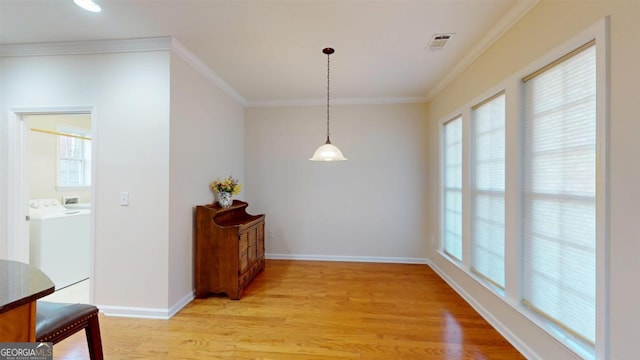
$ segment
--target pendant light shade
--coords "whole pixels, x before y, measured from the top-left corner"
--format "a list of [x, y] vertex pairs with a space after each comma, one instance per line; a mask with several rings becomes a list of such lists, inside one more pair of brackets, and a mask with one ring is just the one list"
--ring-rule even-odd
[[101, 12], [101, 7], [96, 3], [92, 0], [74, 0], [74, 3], [78, 6], [87, 11], [96, 13]]
[[315, 161], [342, 161], [347, 160], [342, 153], [339, 148], [334, 145], [330, 143], [327, 143], [320, 146], [314, 153], [310, 160]]
[[326, 142], [318, 148], [310, 159], [312, 161], [343, 161], [348, 159], [342, 154], [339, 148], [332, 144], [330, 140], [330, 55], [334, 53], [334, 48], [325, 48], [322, 52], [327, 55], [327, 123]]

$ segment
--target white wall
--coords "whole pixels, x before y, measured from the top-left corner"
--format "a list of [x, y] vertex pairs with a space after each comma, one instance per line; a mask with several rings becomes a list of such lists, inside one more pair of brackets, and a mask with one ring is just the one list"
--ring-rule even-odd
[[[95, 106], [97, 157], [96, 197], [94, 201], [95, 224], [94, 301], [104, 309], [131, 308], [162, 312], [168, 305], [168, 292], [169, 152], [169, 51], [90, 55], [10, 57], [0, 59], [2, 82], [1, 94], [0, 123], [2, 147], [1, 164], [3, 200], [7, 199], [7, 148], [8, 144], [7, 117], [10, 108], [23, 107]], [[130, 192], [130, 206], [119, 206], [119, 194], [123, 191]], [[1, 201], [0, 217], [4, 220], [8, 211], [6, 201]], [[6, 249], [7, 236], [1, 236], [0, 249]], [[0, 233], [5, 234], [7, 224], [3, 221]]]
[[[610, 221], [607, 296], [610, 300], [609, 315], [609, 359], [637, 359], [637, 340], [640, 333], [640, 307], [635, 303], [638, 297], [637, 276], [640, 272], [640, 263], [637, 259], [640, 252], [640, 243], [636, 237], [640, 232], [640, 186], [640, 163], [636, 159], [640, 134], [640, 123], [637, 118], [638, 92], [637, 87], [640, 82], [640, 72], [636, 69], [640, 61], [640, 49], [638, 45], [640, 1], [563, 1], [543, 0], [506, 33], [429, 104], [429, 127], [425, 135], [429, 144], [428, 171], [434, 175], [439, 173], [438, 122], [457, 108], [474, 98], [605, 16], [610, 15], [610, 66], [611, 70], [609, 139]], [[472, 298], [513, 335], [523, 340], [532, 352], [538, 354], [541, 359], [574, 359], [575, 356], [517, 313], [510, 307], [438, 254], [436, 246], [431, 246], [429, 256], [433, 263], [445, 276], [458, 285], [461, 291]], [[424, 217], [427, 227], [426, 238], [438, 237], [439, 207], [438, 182], [430, 182], [428, 186], [428, 194], [426, 201], [429, 205]]]
[[396, 105], [353, 105], [331, 106], [331, 140], [350, 159], [346, 162], [328, 163], [312, 162], [308, 160], [318, 146], [324, 143], [326, 130], [326, 106], [314, 106], [250, 108], [246, 110], [246, 194], [252, 213], [266, 213], [267, 242], [266, 246], [267, 257], [337, 259], [353, 259], [367, 261], [403, 261], [420, 262], [426, 260], [426, 245], [423, 240], [423, 213], [427, 207], [422, 200], [425, 183], [430, 180], [425, 176], [425, 142], [422, 135], [426, 109], [425, 104], [400, 104]]
[[[174, 307], [191, 298], [194, 286], [193, 281], [193, 213], [196, 205], [213, 203], [213, 194], [209, 191], [208, 184], [217, 178], [222, 178], [232, 175], [245, 183], [244, 155], [244, 108], [214, 85], [179, 57], [172, 53], [171, 60], [171, 87], [170, 166], [169, 261], [169, 305]], [[233, 198], [244, 199], [244, 191]]]

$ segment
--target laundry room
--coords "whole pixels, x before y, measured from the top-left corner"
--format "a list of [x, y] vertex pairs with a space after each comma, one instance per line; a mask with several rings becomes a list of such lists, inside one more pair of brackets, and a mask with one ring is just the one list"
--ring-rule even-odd
[[31, 264], [38, 267], [50, 277], [55, 285], [56, 291], [49, 300], [58, 301], [89, 302], [89, 291], [91, 224], [92, 167], [91, 114], [39, 114], [24, 116], [29, 128], [28, 151], [29, 213], [30, 217], [29, 236], [29, 256]]

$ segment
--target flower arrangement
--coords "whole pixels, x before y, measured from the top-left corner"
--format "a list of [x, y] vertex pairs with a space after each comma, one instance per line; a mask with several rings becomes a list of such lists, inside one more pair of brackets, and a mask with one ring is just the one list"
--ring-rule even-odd
[[236, 179], [231, 176], [227, 178], [222, 180], [217, 179], [209, 185], [212, 192], [216, 193], [225, 192], [232, 193], [230, 194], [237, 195], [241, 190], [243, 185], [238, 183], [238, 179]]

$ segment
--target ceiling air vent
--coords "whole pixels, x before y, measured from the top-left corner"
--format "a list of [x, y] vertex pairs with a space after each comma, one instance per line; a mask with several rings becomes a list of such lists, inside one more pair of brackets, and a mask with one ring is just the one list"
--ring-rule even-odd
[[453, 33], [450, 33], [446, 34], [435, 34], [427, 46], [427, 49], [434, 51], [443, 49], [446, 44], [450, 38], [454, 35]]

